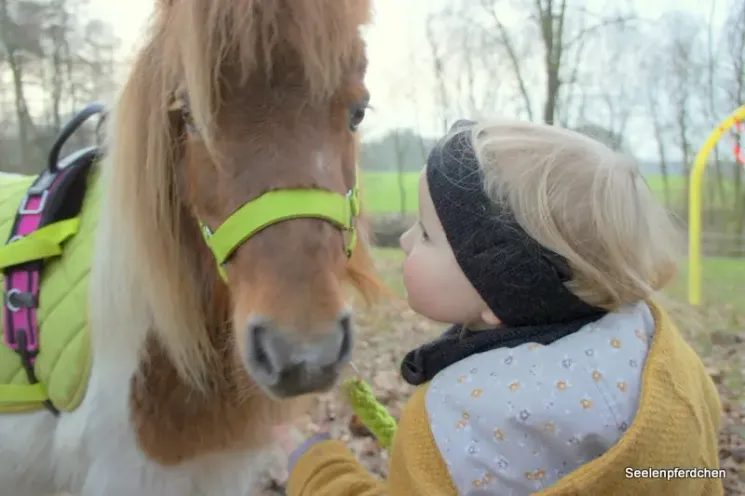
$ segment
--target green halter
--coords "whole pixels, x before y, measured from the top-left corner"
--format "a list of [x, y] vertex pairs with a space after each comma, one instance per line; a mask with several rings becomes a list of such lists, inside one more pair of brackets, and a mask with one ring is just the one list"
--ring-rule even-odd
[[355, 222], [360, 212], [360, 203], [357, 184], [345, 195], [321, 189], [283, 189], [270, 191], [243, 205], [232, 214], [213, 232], [200, 220], [200, 225], [205, 241], [215, 256], [221, 277], [227, 279], [224, 266], [231, 254], [242, 244], [259, 231], [273, 224], [288, 220], [300, 218], [314, 218], [328, 221], [344, 232], [345, 254], [350, 257], [357, 242], [357, 232]]

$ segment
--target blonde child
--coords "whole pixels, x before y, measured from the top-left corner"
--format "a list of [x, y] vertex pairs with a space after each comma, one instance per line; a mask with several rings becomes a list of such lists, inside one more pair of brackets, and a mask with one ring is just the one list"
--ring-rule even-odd
[[392, 448], [388, 481], [381, 482], [365, 471], [345, 446], [323, 434], [310, 439], [292, 453], [288, 496], [378, 495], [647, 495], [722, 495], [721, 481], [715, 478], [644, 478], [634, 469], [719, 468], [717, 437], [720, 415], [719, 397], [698, 356], [685, 342], [663, 309], [650, 298], [674, 276], [679, 236], [662, 207], [653, 198], [634, 162], [586, 136], [557, 127], [530, 123], [476, 123], [460, 120], [432, 151], [420, 181], [419, 221], [400, 240], [407, 257], [402, 270], [410, 307], [427, 318], [454, 324], [442, 337], [410, 352], [402, 362], [402, 378], [418, 387], [405, 408]]

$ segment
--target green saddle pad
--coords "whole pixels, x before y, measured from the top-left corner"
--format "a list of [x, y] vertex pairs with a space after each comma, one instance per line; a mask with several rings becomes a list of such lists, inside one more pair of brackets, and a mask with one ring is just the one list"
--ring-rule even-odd
[[[45, 261], [41, 282], [39, 307], [37, 314], [40, 332], [39, 351], [35, 364], [35, 372], [40, 384], [34, 387], [41, 389], [56, 408], [61, 411], [72, 411], [80, 404], [87, 389], [91, 360], [88, 302], [89, 278], [93, 244], [93, 235], [97, 221], [100, 192], [97, 169], [95, 164], [88, 177], [88, 185], [80, 216], [79, 231], [64, 243], [62, 255]], [[29, 401], [25, 395], [32, 390], [18, 355], [0, 341], [0, 412], [13, 412], [34, 410], [43, 408], [43, 404], [37, 400]], [[36, 177], [0, 174], [0, 242], [5, 243], [8, 238], [19, 204]], [[4, 278], [0, 272], [0, 285]]]

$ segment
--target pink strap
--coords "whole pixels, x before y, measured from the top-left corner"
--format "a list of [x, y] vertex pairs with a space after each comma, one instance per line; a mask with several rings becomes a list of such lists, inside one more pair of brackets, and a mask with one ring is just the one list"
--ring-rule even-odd
[[[25, 350], [32, 362], [39, 349], [39, 332], [37, 314], [40, 286], [40, 271], [44, 261], [35, 261], [20, 266], [10, 267], [5, 270], [4, 343], [16, 352], [25, 351], [19, 349], [19, 331], [25, 332], [26, 336]], [[49, 173], [42, 174], [36, 181], [22, 201], [17, 213], [15, 222], [10, 234], [9, 243], [35, 232], [40, 226], [50, 192], [64, 175], [64, 171], [59, 172], [49, 186], [38, 191], [34, 191], [35, 187], [40, 184], [44, 175]]]

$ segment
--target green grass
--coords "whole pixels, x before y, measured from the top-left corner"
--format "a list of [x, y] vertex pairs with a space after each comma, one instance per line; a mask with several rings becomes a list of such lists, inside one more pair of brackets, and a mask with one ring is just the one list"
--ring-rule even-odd
[[[681, 204], [685, 200], [686, 181], [685, 177], [676, 176], [668, 178], [668, 184], [670, 200], [672, 205]], [[664, 200], [665, 183], [662, 175], [646, 176], [647, 183], [660, 202]]]
[[[398, 213], [401, 209], [399, 178], [396, 172], [364, 172], [362, 177], [363, 199], [365, 207], [368, 212], [376, 214], [389, 213]], [[417, 212], [419, 172], [405, 172], [403, 176], [403, 188], [405, 196], [405, 212]], [[686, 182], [684, 177], [675, 177], [668, 178], [671, 205], [683, 203]], [[650, 187], [661, 202], [664, 198], [664, 183], [662, 175], [651, 175], [646, 178]]]
[[[368, 212], [376, 214], [401, 212], [401, 197], [398, 174], [393, 172], [364, 172], [362, 178], [362, 199], [364, 207]], [[406, 203], [404, 212], [416, 212], [418, 208], [418, 188], [419, 172], [408, 172], [403, 174], [403, 183]]]
[[[738, 313], [745, 313], [745, 299], [742, 295], [745, 291], [745, 258], [725, 258], [707, 257], [702, 260], [702, 297], [704, 305], [724, 305], [730, 307]], [[678, 275], [668, 291], [671, 296], [683, 302], [687, 302], [688, 279], [687, 261], [683, 262]]]
[[[704, 302], [703, 306], [711, 308], [721, 312], [731, 312], [737, 315], [745, 315], [745, 300], [742, 296], [745, 291], [745, 259], [713, 258], [704, 258], [702, 262], [702, 290]], [[374, 257], [378, 265], [380, 277], [386, 285], [399, 294], [403, 294], [403, 282], [401, 276], [401, 266], [404, 256], [401, 250], [393, 248], [374, 248]], [[678, 275], [669, 288], [665, 291], [668, 296], [682, 303], [687, 303], [687, 268], [683, 260]]]

